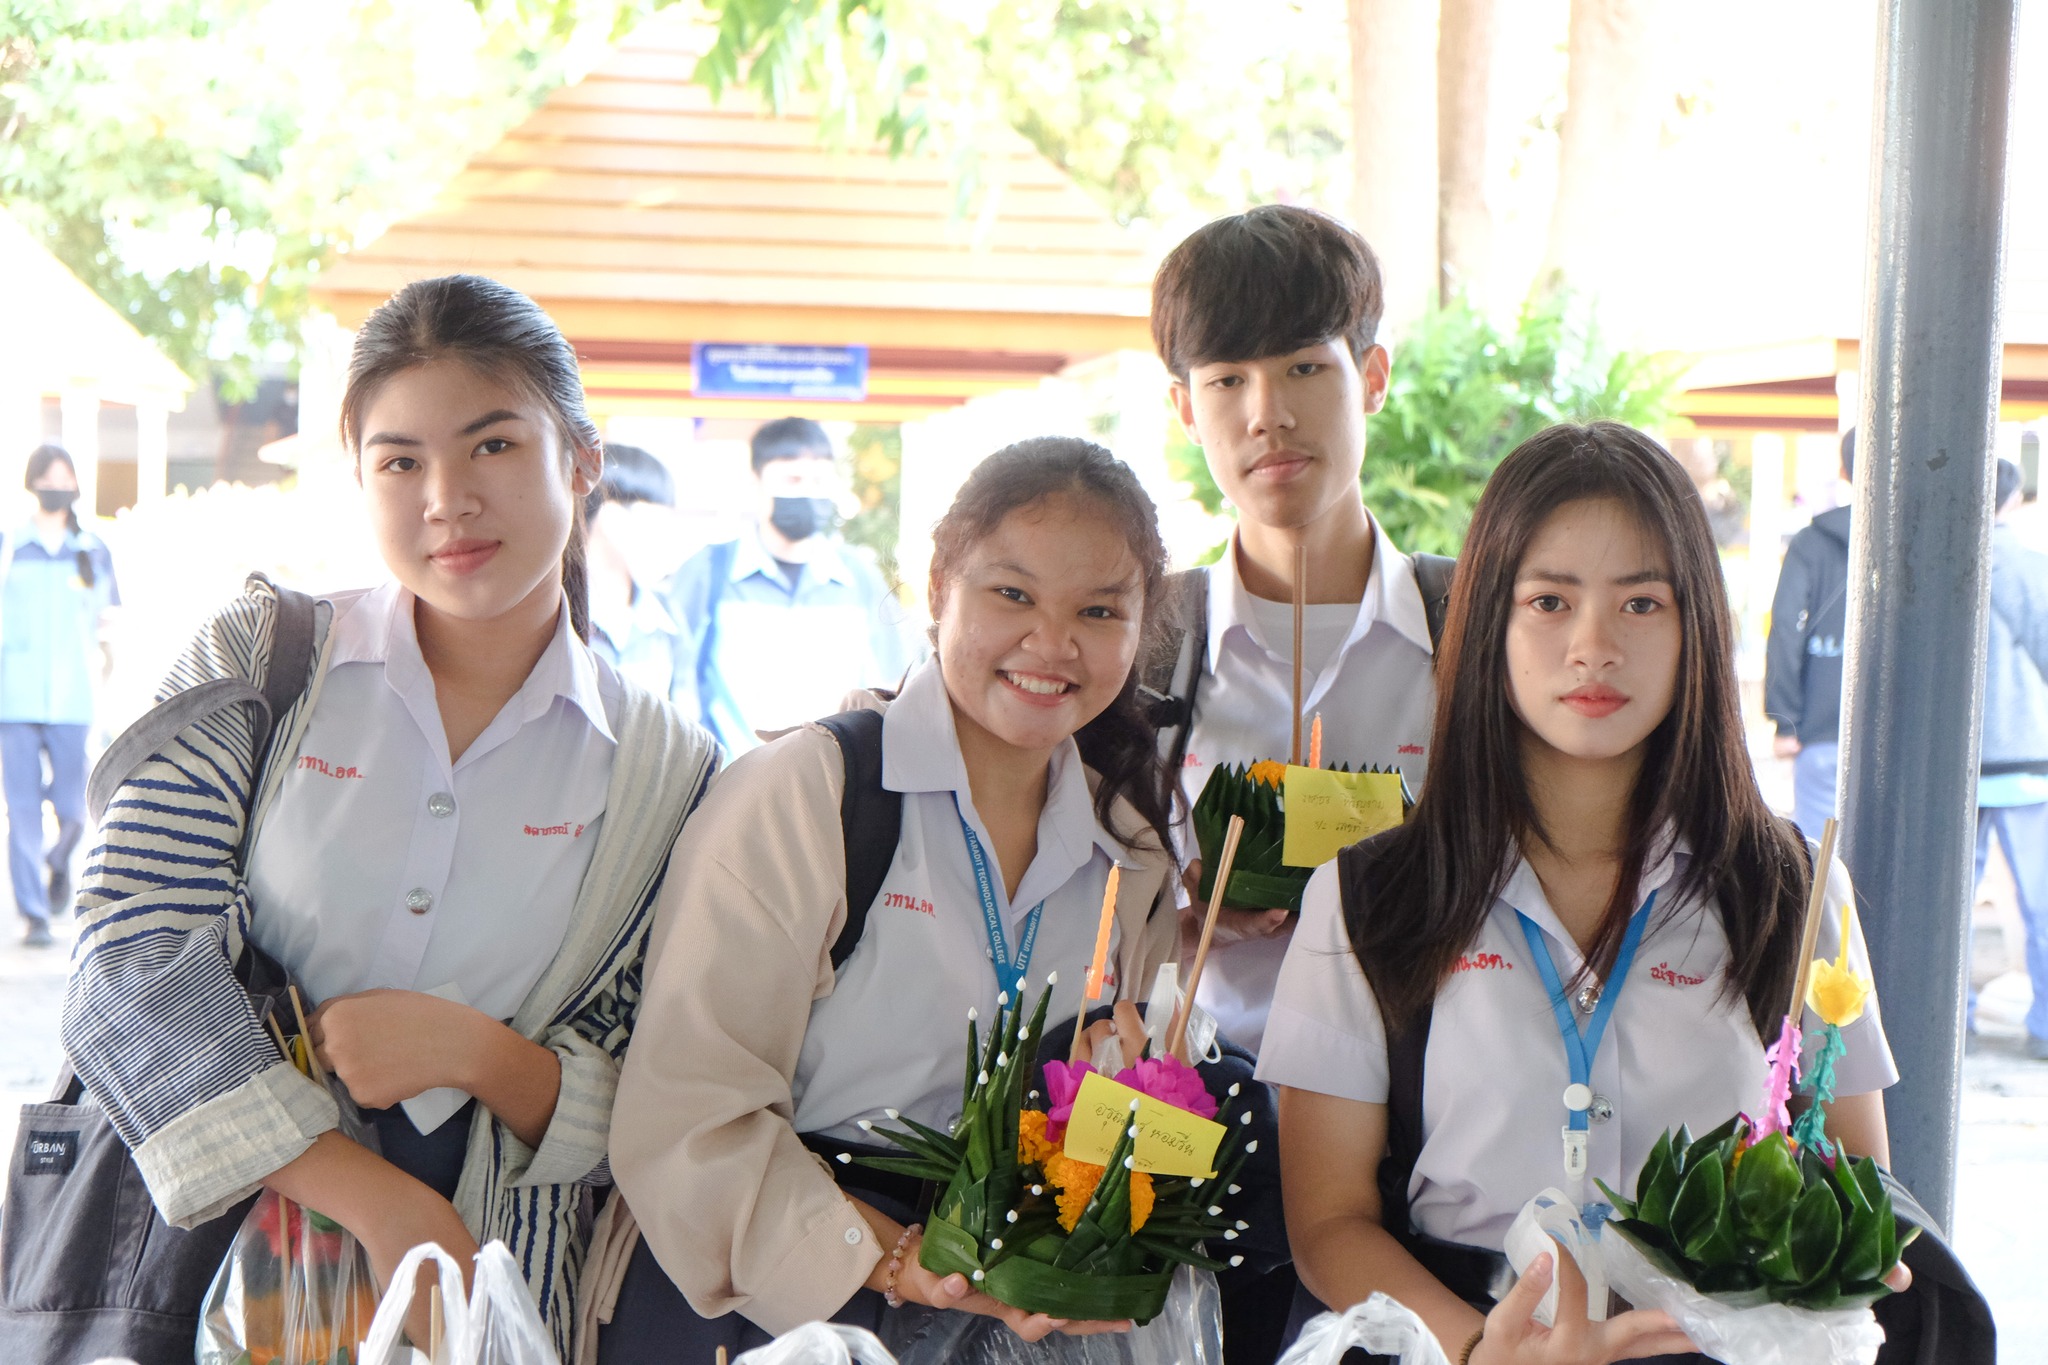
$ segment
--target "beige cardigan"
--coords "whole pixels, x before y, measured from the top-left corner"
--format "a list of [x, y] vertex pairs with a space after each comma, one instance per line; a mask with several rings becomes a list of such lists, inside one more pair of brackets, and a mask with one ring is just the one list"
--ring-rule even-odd
[[[801, 1145], [793, 1128], [791, 1087], [812, 1004], [835, 989], [830, 950], [846, 919], [845, 862], [839, 807], [845, 779], [841, 754], [829, 732], [808, 725], [742, 757], [723, 772], [678, 839], [657, 907], [637, 1028], [625, 1060], [611, 1120], [611, 1169], [630, 1213], [614, 1198], [601, 1219], [587, 1274], [580, 1359], [594, 1359], [596, 1321], [607, 1321], [638, 1230], [696, 1312], [711, 1318], [737, 1311], [774, 1334], [833, 1315], [854, 1295], [884, 1252], [820, 1159]], [[1119, 981], [1142, 991], [1175, 950], [1177, 918], [1168, 856], [1150, 846], [1130, 853], [1118, 895]], [[1127, 828], [1143, 824], [1126, 808]]]

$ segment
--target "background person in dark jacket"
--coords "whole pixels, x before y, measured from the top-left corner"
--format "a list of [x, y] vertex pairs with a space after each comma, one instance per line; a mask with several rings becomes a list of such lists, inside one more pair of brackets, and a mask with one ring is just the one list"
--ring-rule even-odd
[[[1794, 820], [1809, 837], [1817, 837], [1825, 820], [1836, 813], [1840, 722], [1851, 510], [1846, 506], [1824, 511], [1793, 536], [1787, 548], [1773, 604], [1767, 647], [1764, 706], [1776, 726], [1775, 753], [1794, 759]], [[1855, 432], [1844, 433], [1841, 445], [1842, 477], [1853, 480]]]
[[2032, 1002], [2026, 1018], [2028, 1056], [2048, 1061], [2048, 556], [2027, 547], [2005, 517], [2019, 502], [2021, 471], [2011, 461], [1999, 460], [1996, 479], [1997, 519], [1991, 534], [1991, 600], [1977, 820], [1976, 874], [1980, 883], [1995, 830], [2013, 877], [2025, 936]]

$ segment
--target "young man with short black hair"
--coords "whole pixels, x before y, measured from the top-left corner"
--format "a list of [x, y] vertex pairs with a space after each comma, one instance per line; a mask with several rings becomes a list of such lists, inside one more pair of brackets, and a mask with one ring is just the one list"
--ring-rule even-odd
[[[1169, 748], [1180, 748], [1183, 789], [1192, 804], [1215, 765], [1289, 756], [1293, 657], [1291, 610], [1296, 546], [1307, 547], [1302, 719], [1321, 713], [1325, 765], [1398, 766], [1412, 791], [1421, 790], [1433, 715], [1432, 632], [1415, 560], [1396, 548], [1362, 502], [1359, 480], [1367, 445], [1366, 420], [1386, 402], [1390, 361], [1377, 336], [1383, 299], [1379, 264], [1369, 244], [1339, 221], [1308, 209], [1272, 205], [1210, 223], [1183, 241], [1162, 264], [1153, 287], [1152, 329], [1180, 419], [1239, 518], [1226, 554], [1189, 586], [1201, 608], [1171, 692], [1194, 699], [1191, 725], [1165, 733]], [[1202, 983], [1201, 1000], [1227, 1036], [1256, 1052], [1292, 925], [1291, 911], [1225, 911]]]
[[681, 626], [672, 696], [681, 713], [711, 729], [730, 758], [758, 745], [757, 731], [783, 729], [837, 711], [840, 698], [857, 687], [896, 685], [907, 667], [912, 648], [905, 615], [873, 563], [832, 535], [843, 485], [828, 435], [815, 420], [791, 417], [766, 423], [751, 438], [751, 464], [759, 496], [756, 522], [735, 540], [707, 546], [678, 570], [665, 600]]
[[[1433, 718], [1433, 623], [1439, 628], [1450, 563], [1401, 553], [1363, 504], [1359, 481], [1367, 445], [1366, 420], [1386, 402], [1390, 357], [1377, 336], [1384, 301], [1378, 260], [1363, 238], [1333, 218], [1300, 207], [1266, 206], [1207, 224], [1174, 248], [1155, 276], [1151, 326], [1181, 422], [1239, 520], [1220, 562], [1175, 578], [1188, 628], [1175, 659], [1158, 661], [1147, 680], [1178, 702], [1161, 710], [1191, 717], [1162, 731], [1162, 749], [1178, 761], [1183, 790], [1192, 805], [1216, 765], [1287, 757], [1292, 735], [1293, 593], [1297, 545], [1307, 547], [1303, 649], [1303, 729], [1320, 712], [1325, 765], [1397, 766], [1412, 791], [1421, 791]], [[1198, 995], [1225, 1037], [1258, 1051], [1295, 914], [1277, 909], [1223, 911]], [[1222, 1279], [1228, 1365], [1268, 1365], [1278, 1350], [1297, 1285], [1287, 1265], [1260, 1276], [1256, 1261]]]

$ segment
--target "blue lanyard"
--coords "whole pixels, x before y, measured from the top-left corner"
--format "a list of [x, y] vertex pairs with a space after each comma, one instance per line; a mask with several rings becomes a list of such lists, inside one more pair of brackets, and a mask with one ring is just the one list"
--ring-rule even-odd
[[[1541, 929], [1518, 909], [1517, 914], [1535, 962], [1545, 984], [1565, 1049], [1572, 1082], [1590, 1088], [1592, 1068], [1615, 1004], [1621, 993], [1658, 894], [1654, 891], [1631, 918], [1609, 976], [1583, 1033], [1573, 1016], [1573, 1009]], [[1588, 1129], [1589, 1109], [1569, 1110], [1569, 1131], [1584, 1132]]]
[[1043, 899], [1028, 913], [1015, 959], [1011, 959], [986, 854], [977, 835], [959, 808], [956, 794], [956, 807], [980, 898], [989, 944], [989, 953], [1000, 989], [1020, 998], [1034, 946], [1044, 905]]

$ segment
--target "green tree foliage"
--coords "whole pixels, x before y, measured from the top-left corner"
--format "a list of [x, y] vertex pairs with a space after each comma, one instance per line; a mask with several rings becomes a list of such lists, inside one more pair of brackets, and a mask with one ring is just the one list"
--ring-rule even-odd
[[[1610, 419], [1653, 430], [1669, 418], [1679, 373], [1661, 358], [1607, 348], [1568, 298], [1555, 296], [1530, 301], [1505, 334], [1480, 311], [1462, 301], [1425, 313], [1395, 345], [1387, 405], [1369, 422], [1367, 454], [1361, 476], [1363, 499], [1399, 547], [1411, 552], [1456, 554], [1481, 490], [1498, 462], [1521, 441], [1553, 423]], [[1212, 513], [1223, 503], [1199, 449], [1182, 441], [1168, 452], [1172, 469]]]
[[0, 0], [0, 203], [40, 237], [54, 254], [195, 376], [220, 375], [232, 396], [247, 392], [260, 362], [287, 359], [322, 259], [421, 203], [559, 78], [565, 43], [554, 18], [534, 19], [510, 2], [478, 8], [453, 0], [39, 0]]
[[719, 22], [719, 38], [697, 73], [713, 90], [749, 86], [779, 108], [803, 94], [817, 99], [836, 138], [878, 138], [899, 151], [923, 146], [953, 161], [966, 208], [983, 187], [985, 154], [1015, 129], [1124, 221], [1161, 220], [1276, 197], [1339, 205], [1348, 191], [1344, 57], [1341, 0], [1241, 0], [1222, 24], [1214, 6], [1195, 0], [706, 0]]
[[900, 517], [902, 443], [900, 427], [893, 424], [858, 423], [848, 440], [846, 458], [852, 489], [860, 504], [860, 511], [845, 523], [841, 533], [846, 542], [866, 548], [875, 556], [877, 566], [893, 589], [901, 586], [896, 555]]

